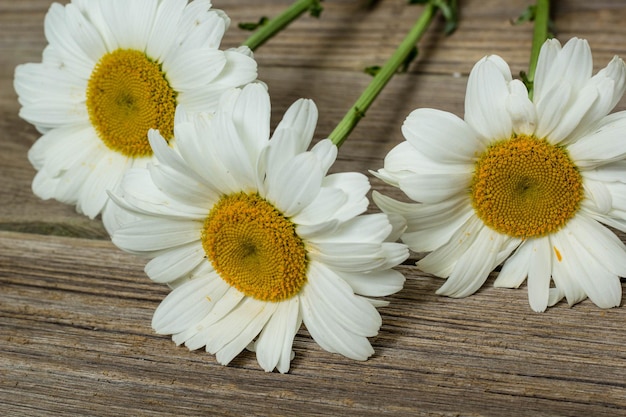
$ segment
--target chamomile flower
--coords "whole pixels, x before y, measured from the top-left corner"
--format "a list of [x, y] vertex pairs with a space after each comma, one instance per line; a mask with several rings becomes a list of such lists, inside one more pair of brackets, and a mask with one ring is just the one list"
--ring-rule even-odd
[[42, 199], [55, 199], [76, 206], [77, 211], [93, 218], [109, 206], [107, 190], [114, 189], [128, 168], [145, 165], [153, 156], [147, 137], [148, 129], [158, 129], [166, 140], [174, 142], [174, 115], [177, 104], [184, 104], [190, 111], [215, 109], [222, 91], [253, 81], [256, 77], [256, 65], [248, 48], [224, 51], [217, 49], [230, 20], [222, 11], [212, 9], [208, 0], [104, 0], [74, 0], [66, 5], [52, 4], [45, 18], [45, 33], [48, 44], [44, 51], [42, 62], [19, 65], [15, 72], [14, 86], [21, 105], [20, 116], [34, 125], [43, 134], [28, 152], [29, 159], [37, 171], [32, 186], [34, 193]]
[[416, 252], [430, 252], [416, 264], [423, 270], [447, 279], [437, 294], [464, 298], [479, 289], [496, 266], [505, 261], [494, 285], [500, 287], [518, 287], [527, 278], [529, 302], [533, 310], [542, 311], [565, 297], [570, 306], [588, 297], [599, 307], [608, 308], [620, 305], [622, 290], [620, 278], [626, 275], [626, 250], [624, 245], [604, 224], [626, 232], [626, 142], [623, 137], [626, 130], [626, 112], [608, 115], [625, 92], [626, 68], [622, 60], [616, 57], [593, 77], [591, 51], [586, 41], [574, 38], [562, 47], [558, 40], [548, 40], [540, 51], [532, 101], [522, 81], [513, 80], [508, 65], [498, 56], [486, 56], [474, 66], [468, 80], [464, 121], [451, 113], [430, 109], [417, 109], [409, 115], [402, 128], [406, 141], [395, 147], [385, 158], [384, 167], [376, 173], [381, 179], [400, 188], [414, 203], [399, 202], [379, 194], [373, 197], [383, 211], [404, 217], [408, 225], [401, 239]]
[[391, 294], [402, 288], [404, 277], [392, 268], [408, 257], [408, 250], [404, 244], [385, 242], [392, 228], [385, 214], [362, 214], [368, 205], [369, 182], [364, 175], [356, 173], [326, 174], [336, 157], [337, 149], [328, 139], [320, 141], [308, 152], [317, 119], [317, 109], [311, 100], [299, 100], [289, 108], [270, 139], [270, 103], [267, 91], [256, 83], [227, 93], [214, 116], [177, 114], [176, 127], [177, 149], [172, 149], [158, 132], [151, 131], [149, 136], [157, 161], [146, 168], [129, 170], [114, 201], [134, 216], [134, 220], [123, 224], [113, 235], [113, 242], [122, 249], [151, 257], [144, 270], [153, 281], [170, 284], [173, 290], [156, 309], [152, 324], [158, 334], [171, 334], [176, 344], [184, 344], [191, 350], [205, 347], [223, 364], [227, 364], [246, 347], [255, 351], [259, 364], [267, 371], [288, 372], [294, 336], [303, 322], [312, 336], [322, 348], [358, 360], [365, 360], [374, 352], [367, 338], [376, 335], [382, 320], [376, 308], [382, 302], [371, 298]]

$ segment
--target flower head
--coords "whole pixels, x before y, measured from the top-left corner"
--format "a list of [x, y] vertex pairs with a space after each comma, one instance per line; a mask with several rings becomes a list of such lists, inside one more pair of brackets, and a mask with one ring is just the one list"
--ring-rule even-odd
[[382, 302], [367, 298], [388, 295], [401, 289], [405, 278], [392, 268], [408, 257], [408, 250], [403, 244], [384, 242], [393, 228], [383, 213], [365, 215], [369, 182], [364, 175], [356, 173], [326, 174], [336, 157], [337, 148], [328, 140], [322, 140], [308, 152], [317, 119], [317, 107], [309, 100], [299, 100], [290, 107], [270, 138], [270, 105], [267, 91], [256, 83], [225, 93], [214, 117], [201, 114], [190, 117], [180, 110], [175, 127], [178, 149], [172, 149], [158, 132], [152, 130], [149, 136], [157, 161], [146, 168], [129, 170], [114, 201], [136, 217], [123, 225], [113, 234], [113, 242], [122, 249], [152, 257], [145, 269], [151, 280], [167, 283], [174, 288], [155, 311], [152, 327], [160, 334], [171, 334], [176, 343], [195, 349], [205, 346], [223, 364], [227, 364], [246, 347], [255, 350], [259, 364], [267, 371], [289, 369], [293, 338], [303, 322], [314, 339], [325, 349], [362, 361], [374, 353], [367, 337], [376, 336], [382, 319], [375, 307]]
[[20, 65], [16, 68], [14, 84], [21, 105], [20, 116], [34, 125], [43, 135], [29, 151], [29, 159], [37, 171], [32, 187], [35, 194], [44, 199], [52, 198], [76, 206], [78, 211], [92, 218], [109, 207], [107, 189], [114, 189], [128, 168], [146, 164], [153, 156], [147, 137], [148, 129], [158, 129], [166, 140], [173, 142], [175, 108], [181, 103], [191, 111], [207, 111], [216, 108], [220, 94], [230, 88], [246, 84], [256, 79], [256, 64], [247, 48], [224, 51], [217, 49], [230, 20], [222, 11], [212, 9], [208, 0], [195, 0], [189, 3], [185, 0], [74, 0], [66, 5], [52, 4], [45, 18], [45, 33], [49, 44], [44, 50], [42, 62]]
[[449, 113], [430, 109], [412, 111], [402, 127], [406, 140], [386, 155], [384, 167], [376, 175], [399, 188], [417, 204], [400, 202], [378, 194], [373, 198], [385, 212], [403, 217], [408, 225], [401, 239], [416, 252], [431, 252], [417, 263], [425, 271], [448, 279], [437, 293], [454, 297], [465, 297], [480, 288], [495, 267], [506, 260], [494, 286], [517, 287], [527, 278], [530, 307], [540, 312], [565, 297], [570, 305], [589, 297], [598, 306], [605, 308], [619, 306], [622, 292], [619, 276], [626, 276], [626, 250], [623, 243], [601, 223], [626, 231], [626, 143], [623, 139], [626, 117], [624, 112], [608, 115], [625, 91], [626, 65], [617, 57], [593, 77], [591, 52], [586, 41], [574, 38], [563, 47], [557, 40], [547, 40], [539, 56], [532, 101], [521, 81], [512, 79], [508, 65], [498, 56], [486, 56], [474, 66], [468, 80], [464, 120]]

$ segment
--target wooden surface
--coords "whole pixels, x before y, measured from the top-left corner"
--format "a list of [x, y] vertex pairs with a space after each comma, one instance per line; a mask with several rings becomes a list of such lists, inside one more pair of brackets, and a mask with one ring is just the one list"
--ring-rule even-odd
[[[35, 173], [25, 155], [38, 136], [34, 128], [17, 117], [18, 105], [11, 83], [15, 64], [39, 61], [44, 46], [43, 19], [50, 3], [45, 0], [0, 0], [0, 277], [0, 408], [6, 416], [86, 415], [339, 415], [372, 416], [386, 415], [487, 416], [526, 415], [613, 416], [626, 414], [626, 308], [600, 310], [587, 300], [570, 309], [564, 302], [542, 314], [533, 313], [528, 306], [526, 290], [492, 289], [493, 276], [479, 293], [460, 301], [434, 295], [442, 280], [421, 273], [413, 265], [416, 255], [399, 269], [408, 277], [405, 289], [390, 298], [391, 306], [381, 309], [384, 324], [372, 343], [377, 353], [367, 362], [355, 362], [320, 349], [302, 328], [294, 343], [295, 356], [289, 375], [263, 373], [251, 352], [242, 354], [226, 367], [217, 364], [211, 354], [175, 346], [168, 337], [155, 335], [150, 328], [151, 315], [168, 288], [150, 282], [143, 272], [144, 261], [119, 251], [109, 241], [100, 223], [77, 215], [72, 207], [34, 197], [29, 186]], [[316, 138], [322, 138], [329, 133], [371, 79], [361, 69], [384, 62], [418, 16], [421, 6], [407, 6], [405, 0], [381, 0], [369, 9], [365, 0], [326, 0], [321, 19], [303, 17], [256, 52], [261, 77], [270, 87], [275, 123], [290, 103], [302, 96], [317, 102], [320, 115]], [[396, 76], [342, 148], [334, 171], [380, 169], [384, 154], [402, 140], [399, 127], [409, 111], [419, 107], [441, 108], [462, 116], [466, 77], [474, 62], [490, 52], [504, 56], [515, 73], [526, 68], [532, 28], [510, 24], [529, 4], [521, 0], [462, 0], [461, 22], [457, 33], [447, 39], [441, 35], [442, 23], [435, 23], [420, 44], [420, 56], [407, 73]], [[574, 35], [590, 39], [597, 71], [615, 54], [626, 56], [626, 1], [560, 0], [554, 9], [554, 21], [562, 42]], [[274, 16], [291, 2], [287, 0], [214, 0], [215, 7], [224, 9], [234, 22], [222, 45], [237, 46], [248, 34], [237, 29], [236, 22], [257, 20], [261, 15]], [[373, 179], [373, 187], [398, 198], [398, 192]], [[626, 99], [617, 108], [626, 110]]]

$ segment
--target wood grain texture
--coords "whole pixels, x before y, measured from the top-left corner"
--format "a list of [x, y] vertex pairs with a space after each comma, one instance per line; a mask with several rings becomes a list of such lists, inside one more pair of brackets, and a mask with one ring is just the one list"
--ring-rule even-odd
[[[143, 272], [144, 260], [120, 252], [109, 242], [100, 222], [78, 215], [73, 207], [33, 197], [30, 186], [34, 173], [26, 154], [39, 134], [18, 116], [19, 107], [12, 85], [14, 66], [24, 62], [39, 62], [44, 45], [43, 22], [50, 0], [0, 0], [0, 319], [0, 402], [3, 416], [85, 415], [96, 416], [131, 415], [312, 415], [555, 416], [626, 416], [626, 309], [600, 310], [587, 300], [569, 309], [564, 302], [542, 314], [533, 313], [528, 306], [525, 286], [517, 290], [493, 289], [493, 276], [476, 295], [459, 301], [434, 295], [442, 280], [419, 272], [409, 261], [399, 269], [408, 277], [405, 289], [389, 298], [390, 306], [381, 309], [383, 326], [372, 342], [377, 354], [366, 362], [355, 362], [322, 350], [302, 328], [294, 343], [295, 356], [289, 375], [263, 373], [251, 352], [242, 354], [227, 367], [218, 365], [211, 354], [175, 346], [169, 338], [153, 334], [150, 324], [153, 311], [169, 290], [150, 282]], [[365, 0], [325, 0], [322, 18], [302, 17], [256, 52], [260, 78], [269, 85], [273, 107], [272, 126], [291, 103], [301, 97], [314, 98], [320, 113], [316, 139], [326, 137], [371, 79], [361, 71], [364, 67], [383, 63], [419, 14], [420, 6], [407, 6], [405, 0], [385, 0], [368, 7]], [[529, 1], [463, 0], [459, 32], [448, 38], [440, 34], [443, 24], [436, 22], [420, 44], [420, 55], [406, 73], [396, 75], [343, 147], [333, 171], [362, 171], [380, 168], [385, 153], [403, 140], [399, 127], [408, 113], [417, 107], [434, 107], [462, 115], [466, 77], [476, 60], [492, 52], [506, 58], [515, 74], [527, 66], [532, 27], [509, 23], [529, 5]], [[553, 18], [561, 41], [576, 36], [590, 39], [596, 71], [617, 54], [626, 57], [626, 3], [620, 0], [563, 0], [555, 2]], [[237, 46], [248, 34], [237, 29], [236, 23], [277, 15], [291, 0], [214, 0], [214, 6], [226, 11], [234, 22], [222, 45]], [[397, 191], [372, 178], [373, 188], [400, 198]], [[626, 110], [625, 99], [616, 108]]]

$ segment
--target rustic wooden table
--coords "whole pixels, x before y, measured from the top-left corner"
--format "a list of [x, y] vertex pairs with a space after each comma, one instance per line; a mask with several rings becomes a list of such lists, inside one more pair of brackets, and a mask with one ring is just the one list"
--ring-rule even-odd
[[[14, 67], [21, 62], [39, 62], [44, 45], [43, 22], [50, 0], [0, 0], [0, 408], [4, 416], [87, 415], [353, 415], [358, 416], [399, 415], [566, 415], [575, 416], [626, 415], [626, 308], [601, 310], [587, 300], [570, 309], [564, 302], [542, 314], [533, 313], [528, 306], [525, 286], [518, 290], [494, 289], [488, 284], [474, 296], [459, 300], [434, 295], [442, 280], [422, 273], [413, 266], [416, 254], [399, 269], [408, 277], [404, 290], [389, 298], [391, 306], [381, 309], [384, 323], [378, 336], [371, 340], [377, 353], [367, 362], [355, 362], [320, 349], [302, 328], [294, 342], [295, 357], [289, 374], [263, 373], [252, 353], [243, 353], [226, 368], [217, 364], [211, 354], [175, 346], [168, 337], [154, 334], [150, 326], [152, 313], [169, 289], [153, 283], [143, 274], [143, 261], [114, 248], [100, 224], [75, 213], [74, 208], [34, 197], [29, 186], [35, 173], [25, 154], [39, 135], [32, 126], [18, 118], [18, 105], [12, 85]], [[321, 18], [303, 17], [257, 51], [261, 79], [268, 84], [273, 104], [273, 126], [290, 103], [303, 96], [317, 102], [320, 114], [316, 137], [321, 139], [329, 133], [371, 79], [361, 69], [385, 62], [421, 11], [421, 6], [408, 6], [406, 0], [326, 0]], [[466, 78], [474, 62], [489, 53], [504, 56], [516, 74], [527, 66], [532, 29], [529, 24], [514, 26], [509, 23], [528, 7], [528, 0], [461, 0], [461, 21], [458, 31], [448, 39], [441, 34], [441, 21], [432, 26], [420, 44], [420, 55], [407, 72], [396, 76], [343, 147], [334, 170], [367, 172], [381, 167], [384, 154], [402, 140], [400, 125], [408, 113], [418, 107], [440, 108], [462, 116]], [[554, 0], [553, 17], [559, 39], [565, 41], [574, 35], [590, 40], [597, 71], [615, 54], [626, 56], [626, 1]], [[276, 16], [290, 0], [214, 0], [215, 7], [225, 10], [234, 22], [222, 45], [237, 46], [248, 34], [235, 27], [237, 22], [257, 20], [261, 15]], [[399, 192], [373, 179], [373, 187], [398, 198]], [[626, 109], [626, 100], [620, 101], [618, 110]]]

